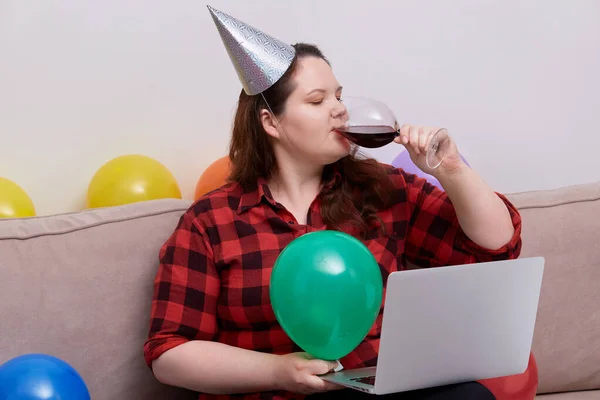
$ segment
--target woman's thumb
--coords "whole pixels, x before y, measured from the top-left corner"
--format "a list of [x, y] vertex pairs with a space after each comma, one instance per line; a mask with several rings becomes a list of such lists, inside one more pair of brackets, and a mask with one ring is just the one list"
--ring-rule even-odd
[[330, 370], [332, 370], [332, 371], [337, 369], [340, 365], [341, 364], [337, 361], [331, 361], [329, 362], [330, 364]]
[[335, 369], [338, 365], [337, 361], [328, 361], [316, 359], [310, 361], [310, 373], [318, 375], [325, 374]]

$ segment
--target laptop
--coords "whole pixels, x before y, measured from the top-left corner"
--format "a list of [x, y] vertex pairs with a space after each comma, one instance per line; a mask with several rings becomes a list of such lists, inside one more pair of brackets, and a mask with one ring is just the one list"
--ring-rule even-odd
[[526, 258], [433, 268], [400, 271], [391, 273], [388, 278], [377, 366], [333, 372], [320, 376], [324, 380], [364, 392], [379, 395], [524, 373], [528, 365], [532, 343], [545, 261], [543, 257]]

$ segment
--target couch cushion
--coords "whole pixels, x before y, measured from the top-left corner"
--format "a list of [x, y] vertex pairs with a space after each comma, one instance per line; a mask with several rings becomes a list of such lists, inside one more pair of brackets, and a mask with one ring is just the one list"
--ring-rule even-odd
[[570, 392], [551, 394], [538, 395], [535, 399], [538, 400], [596, 400], [600, 399], [600, 390], [594, 390], [590, 391], [586, 391]]
[[519, 208], [523, 218], [523, 244], [522, 257], [533, 256], [545, 256], [546, 264], [533, 343], [533, 351], [537, 359], [539, 371], [539, 393], [592, 389], [600, 389], [600, 182], [545, 191], [521, 193], [506, 196]]
[[0, 221], [0, 313], [2, 320], [0, 339], [0, 364], [23, 353], [41, 352], [57, 356], [70, 364], [83, 376], [94, 400], [167, 399], [191, 397], [191, 393], [159, 384], [145, 364], [143, 356], [143, 344], [147, 334], [153, 282], [158, 263], [158, 251], [175, 227], [181, 214], [189, 207], [190, 202], [182, 200], [158, 200], [123, 206], [52, 216]]

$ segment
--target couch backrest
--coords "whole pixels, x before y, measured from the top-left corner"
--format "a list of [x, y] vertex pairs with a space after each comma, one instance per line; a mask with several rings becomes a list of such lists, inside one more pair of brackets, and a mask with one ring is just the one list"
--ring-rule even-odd
[[540, 379], [538, 392], [543, 393], [591, 389], [600, 389], [600, 183], [579, 185], [546, 191], [520, 193], [507, 196], [520, 209], [523, 219], [523, 247], [522, 256], [545, 256], [546, 264], [534, 336], [533, 351], [538, 363]]
[[183, 200], [159, 200], [125, 206], [92, 210], [61, 215], [13, 220], [0, 220], [0, 364], [14, 357], [27, 353], [47, 353], [63, 359], [70, 364], [83, 376], [94, 400], [168, 399], [193, 398], [189, 392], [159, 384], [143, 360], [143, 343], [147, 335], [153, 280], [157, 269], [159, 249], [175, 227], [181, 215], [191, 203]]

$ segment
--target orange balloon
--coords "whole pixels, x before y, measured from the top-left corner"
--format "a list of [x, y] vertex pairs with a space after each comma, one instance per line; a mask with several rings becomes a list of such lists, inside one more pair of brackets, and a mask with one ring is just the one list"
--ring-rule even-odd
[[231, 163], [228, 156], [225, 156], [218, 159], [208, 166], [206, 170], [201, 175], [197, 183], [195, 191], [195, 200], [198, 200], [202, 196], [207, 193], [218, 188], [228, 182], [226, 181], [231, 171]]

